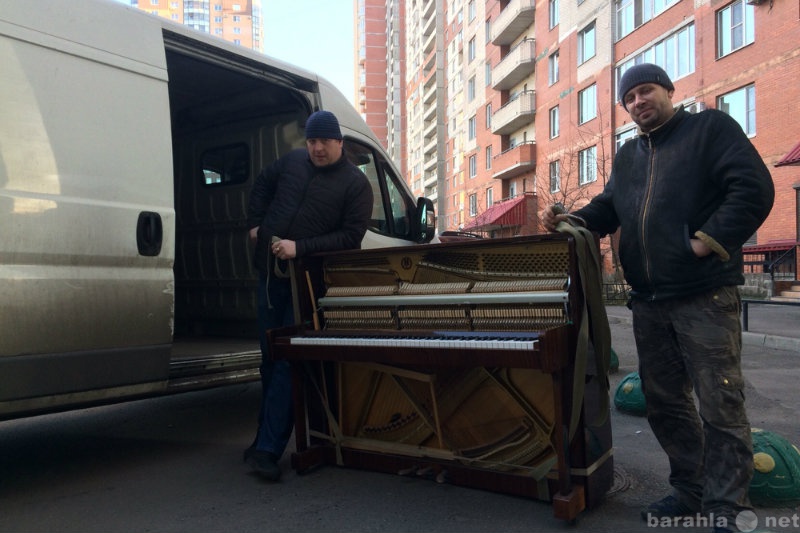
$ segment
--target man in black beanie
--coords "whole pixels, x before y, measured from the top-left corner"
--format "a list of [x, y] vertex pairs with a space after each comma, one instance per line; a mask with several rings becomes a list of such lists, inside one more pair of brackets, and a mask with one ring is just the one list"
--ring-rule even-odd
[[306, 120], [306, 147], [291, 151], [263, 170], [256, 178], [250, 198], [248, 213], [251, 240], [255, 243], [254, 261], [260, 277], [258, 292], [258, 321], [262, 355], [261, 373], [262, 399], [258, 429], [253, 443], [244, 453], [245, 460], [262, 478], [277, 482], [281, 474], [278, 462], [289, 440], [294, 422], [292, 401], [291, 370], [287, 361], [271, 361], [266, 340], [266, 331], [272, 328], [290, 325], [294, 322], [291, 287], [286, 261], [317, 252], [358, 248], [366, 232], [373, 205], [373, 193], [367, 177], [344, 156], [343, 139], [337, 118], [330, 111], [317, 111]]
[[[741, 304], [738, 286], [744, 284], [742, 247], [768, 216], [774, 200], [774, 188], [768, 168], [737, 122], [726, 113], [711, 109], [693, 115], [671, 105], [675, 87], [665, 71], [656, 65], [643, 64], [628, 68], [619, 81], [618, 99], [638, 126], [638, 137], [625, 143], [615, 156], [610, 178], [603, 191], [587, 205], [567, 215], [551, 207], [542, 212], [543, 225], [552, 232], [560, 222], [574, 221], [604, 236], [620, 229], [619, 257], [631, 290], [629, 303], [639, 360], [639, 371], [646, 402], [648, 422], [669, 459], [672, 493], [642, 510], [642, 517], [652, 528], [671, 524], [676, 517], [694, 516], [718, 532], [736, 531], [736, 514], [751, 508], [747, 493], [753, 472], [752, 442], [743, 396], [744, 381], [741, 369]], [[692, 391], [698, 399], [699, 413], [695, 406]]]

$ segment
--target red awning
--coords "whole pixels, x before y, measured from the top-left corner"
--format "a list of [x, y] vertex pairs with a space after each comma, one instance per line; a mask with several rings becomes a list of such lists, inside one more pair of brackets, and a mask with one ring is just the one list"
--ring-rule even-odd
[[476, 216], [471, 222], [464, 226], [463, 231], [489, 231], [509, 226], [521, 226], [525, 224], [525, 219], [526, 215], [525, 204], [526, 196], [522, 195], [508, 200], [495, 204], [482, 213]]
[[785, 251], [800, 245], [800, 243], [793, 240], [777, 240], [775, 241], [770, 241], [766, 243], [757, 245], [746, 245], [742, 248], [744, 253], [760, 253], [776, 251]]
[[792, 165], [800, 165], [800, 142], [798, 142], [783, 158], [774, 165], [776, 167]]

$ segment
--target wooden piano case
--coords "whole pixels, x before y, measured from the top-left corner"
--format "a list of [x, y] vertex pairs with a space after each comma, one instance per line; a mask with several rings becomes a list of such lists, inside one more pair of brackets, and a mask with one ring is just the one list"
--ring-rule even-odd
[[585, 304], [572, 236], [553, 235], [448, 243], [389, 249], [352, 251], [308, 257], [294, 264], [295, 308], [299, 326], [268, 331], [273, 358], [291, 360], [294, 370], [296, 452], [291, 463], [298, 472], [328, 464], [427, 478], [440, 482], [528, 497], [553, 503], [554, 515], [566, 521], [599, 504], [612, 484], [613, 470], [610, 423], [606, 412], [608, 391], [591, 371], [596, 365], [575, 359], [594, 355], [579, 353], [578, 332]]

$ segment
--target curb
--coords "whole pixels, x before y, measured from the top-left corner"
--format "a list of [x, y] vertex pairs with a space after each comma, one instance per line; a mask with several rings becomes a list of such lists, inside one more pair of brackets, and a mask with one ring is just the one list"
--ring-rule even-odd
[[743, 344], [797, 352], [800, 355], [800, 339], [749, 332], [742, 332], [742, 340]]
[[[743, 345], [756, 346], [767, 348], [791, 351], [795, 352], [800, 355], [800, 338], [785, 337], [773, 335], [743, 331], [742, 334], [742, 341]], [[609, 324], [626, 324], [630, 325], [632, 321], [629, 317], [610, 316], [609, 314], [608, 319]]]

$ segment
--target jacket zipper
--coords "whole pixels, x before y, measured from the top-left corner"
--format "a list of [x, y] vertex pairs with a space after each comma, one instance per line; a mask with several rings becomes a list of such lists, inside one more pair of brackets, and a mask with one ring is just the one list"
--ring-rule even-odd
[[647, 140], [650, 151], [650, 162], [647, 188], [642, 209], [640, 235], [645, 270], [645, 274], [652, 290], [652, 293], [649, 299], [654, 301], [655, 297], [655, 291], [651, 271], [649, 253], [646, 237], [646, 223], [649, 216], [649, 209], [652, 199], [654, 184], [654, 171], [655, 149], [650, 134], [647, 134]]

